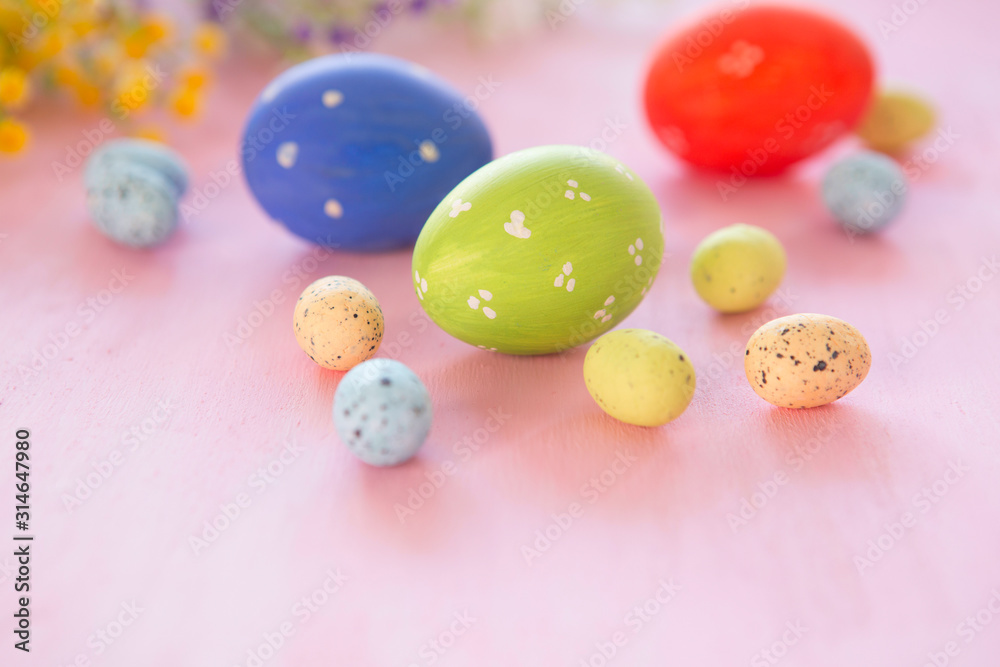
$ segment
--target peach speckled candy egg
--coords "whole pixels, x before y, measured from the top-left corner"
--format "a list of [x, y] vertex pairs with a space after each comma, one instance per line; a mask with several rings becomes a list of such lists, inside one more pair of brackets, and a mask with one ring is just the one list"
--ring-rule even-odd
[[305, 289], [299, 298], [294, 311], [294, 327], [297, 342], [311, 359], [324, 368], [345, 371], [370, 358], [376, 353], [383, 337], [384, 323], [383, 313], [374, 294], [358, 281], [344, 276], [328, 276], [314, 282]]
[[745, 354], [745, 370], [747, 378], [755, 392], [765, 400], [779, 407], [798, 408], [816, 407], [839, 399], [857, 387], [867, 376], [871, 363], [870, 349], [864, 337], [852, 325], [833, 317], [816, 314], [797, 314], [773, 320], [760, 328], [750, 337]]

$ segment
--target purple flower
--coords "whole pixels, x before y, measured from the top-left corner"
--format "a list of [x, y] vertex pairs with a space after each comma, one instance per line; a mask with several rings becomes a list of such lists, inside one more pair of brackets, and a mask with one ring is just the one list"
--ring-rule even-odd
[[310, 25], [304, 22], [298, 22], [292, 30], [292, 34], [295, 39], [300, 42], [306, 42], [310, 39], [312, 32]]
[[335, 26], [329, 30], [328, 35], [329, 41], [337, 45], [343, 44], [349, 41], [352, 35], [352, 31], [344, 26]]

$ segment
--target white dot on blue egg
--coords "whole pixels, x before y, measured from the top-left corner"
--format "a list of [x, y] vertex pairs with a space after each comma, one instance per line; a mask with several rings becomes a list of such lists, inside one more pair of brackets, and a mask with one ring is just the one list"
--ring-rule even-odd
[[338, 90], [331, 89], [324, 92], [322, 96], [322, 102], [325, 107], [329, 108], [333, 108], [341, 104], [344, 98], [343, 94]]
[[335, 199], [328, 199], [324, 205], [324, 213], [329, 217], [336, 219], [342, 218], [343, 213], [343, 208], [339, 201]]
[[422, 158], [427, 162], [431, 163], [435, 162], [440, 158], [440, 154], [435, 144], [431, 141], [424, 141], [419, 144], [419, 152]]
[[297, 158], [298, 146], [296, 142], [285, 142], [278, 146], [276, 154], [277, 163], [288, 170], [295, 164]]

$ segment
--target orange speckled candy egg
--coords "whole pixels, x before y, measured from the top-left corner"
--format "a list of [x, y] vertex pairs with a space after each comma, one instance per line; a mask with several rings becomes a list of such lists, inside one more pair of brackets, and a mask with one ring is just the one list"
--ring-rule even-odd
[[833, 317], [816, 314], [798, 314], [776, 319], [762, 326], [751, 337], [745, 350], [745, 372], [750, 385], [761, 398], [779, 407], [804, 408], [820, 406], [837, 400], [856, 388], [867, 376], [871, 363], [870, 349], [864, 337], [852, 325]]
[[749, 5], [744, 1], [720, 6], [669, 34], [655, 54], [645, 85], [645, 105], [650, 124], [660, 140], [676, 155], [694, 165], [729, 172], [736, 188], [747, 176], [778, 173], [790, 165], [820, 150], [857, 125], [871, 98], [874, 75], [872, 57], [862, 40], [843, 24], [811, 9], [777, 5]]
[[329, 276], [318, 280], [308, 286], [299, 297], [294, 313], [294, 327], [297, 342], [310, 358], [322, 367], [334, 370], [345, 371], [370, 358], [376, 353], [383, 337], [384, 317], [378, 301], [373, 293], [357, 280], [341, 276]]

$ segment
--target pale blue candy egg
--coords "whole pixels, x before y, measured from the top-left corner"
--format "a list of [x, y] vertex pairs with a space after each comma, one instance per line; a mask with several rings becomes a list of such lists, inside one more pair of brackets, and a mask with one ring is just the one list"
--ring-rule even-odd
[[485, 77], [476, 89], [476, 97], [466, 98], [440, 78], [413, 63], [379, 54], [353, 54], [323, 56], [294, 66], [276, 78], [263, 91], [250, 111], [240, 150], [248, 187], [267, 214], [299, 236], [324, 246], [358, 250], [382, 250], [413, 244], [433, 209], [464, 178], [492, 159], [492, 144], [486, 128], [475, 109], [494, 87]]
[[342, 379], [335, 393], [333, 407], [334, 424], [341, 439], [356, 456], [366, 463], [377, 466], [389, 466], [401, 463], [414, 456], [427, 437], [432, 422], [432, 410], [429, 394], [420, 379], [405, 365], [397, 361], [386, 359], [373, 359], [362, 363], [350, 370]]
[[95, 151], [88, 160], [84, 172], [84, 183], [87, 188], [102, 178], [102, 173], [112, 166], [124, 163], [135, 163], [144, 165], [161, 173], [174, 187], [176, 197], [180, 198], [186, 191], [188, 186], [188, 170], [185, 162], [177, 153], [161, 143], [142, 139], [127, 138], [107, 142]]
[[95, 173], [87, 189], [87, 205], [91, 218], [100, 231], [117, 242], [134, 247], [147, 247], [161, 243], [169, 237], [177, 226], [177, 206], [175, 186], [161, 172], [142, 164], [126, 162], [106, 166]]
[[864, 151], [838, 161], [829, 169], [822, 183], [822, 197], [827, 207], [839, 223], [850, 232], [857, 234], [869, 233], [881, 229], [899, 214], [905, 200], [908, 186], [905, 174], [896, 162], [883, 154], [871, 151]]

